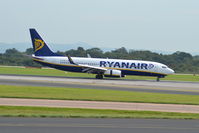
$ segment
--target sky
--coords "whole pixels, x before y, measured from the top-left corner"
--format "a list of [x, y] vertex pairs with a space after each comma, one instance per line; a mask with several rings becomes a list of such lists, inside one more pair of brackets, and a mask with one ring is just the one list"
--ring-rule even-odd
[[56, 44], [56, 43], [69, 44], [80, 42], [84, 42], [96, 47], [107, 47], [116, 48], [125, 47], [129, 49], [159, 50], [166, 51], [172, 51], [199, 52], [199, 0], [0, 0], [0, 42], [9, 43], [30, 42], [29, 28], [36, 28], [37, 30], [46, 42]]

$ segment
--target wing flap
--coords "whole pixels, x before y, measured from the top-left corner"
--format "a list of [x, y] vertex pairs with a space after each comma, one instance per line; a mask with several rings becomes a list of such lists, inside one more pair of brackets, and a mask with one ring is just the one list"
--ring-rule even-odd
[[108, 69], [105, 68], [93, 66], [80, 64], [77, 64], [77, 65], [82, 67], [83, 68], [82, 72], [91, 73], [97, 72], [98, 73], [103, 73]]

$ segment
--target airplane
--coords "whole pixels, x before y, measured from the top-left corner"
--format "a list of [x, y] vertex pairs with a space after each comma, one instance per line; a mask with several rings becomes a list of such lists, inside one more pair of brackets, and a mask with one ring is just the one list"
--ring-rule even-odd
[[90, 58], [78, 57], [64, 56], [53, 52], [49, 47], [44, 41], [34, 28], [28, 29], [30, 30], [30, 34], [32, 42], [34, 53], [31, 58], [35, 61], [45, 66], [65, 71], [75, 72], [86, 73], [96, 74], [96, 79], [103, 79], [103, 77], [115, 77], [117, 78], [124, 77], [127, 75], [131, 75], [150, 76], [157, 77], [157, 81], [158, 81], [166, 76], [172, 74], [174, 74], [174, 70], [173, 70], [167, 66], [161, 63], [149, 61], [137, 60], [124, 60], [120, 59], [98, 58]]

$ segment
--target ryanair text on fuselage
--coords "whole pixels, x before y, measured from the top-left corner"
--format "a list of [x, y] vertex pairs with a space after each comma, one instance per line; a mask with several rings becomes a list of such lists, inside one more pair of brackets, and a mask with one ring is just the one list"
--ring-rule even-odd
[[137, 63], [123, 62], [117, 62], [111, 61], [113, 62], [109, 61], [100, 61], [100, 67], [109, 67], [120, 68], [135, 69], [147, 69], [145, 70], [150, 69], [151, 69], [155, 66], [152, 64], [141, 63]]

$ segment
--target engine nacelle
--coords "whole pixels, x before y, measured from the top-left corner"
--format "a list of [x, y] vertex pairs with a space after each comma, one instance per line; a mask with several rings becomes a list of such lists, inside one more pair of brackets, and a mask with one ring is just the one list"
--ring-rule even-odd
[[119, 78], [122, 77], [121, 71], [120, 70], [116, 70], [108, 69], [108, 70], [104, 72], [104, 76], [107, 77], [115, 77]]

